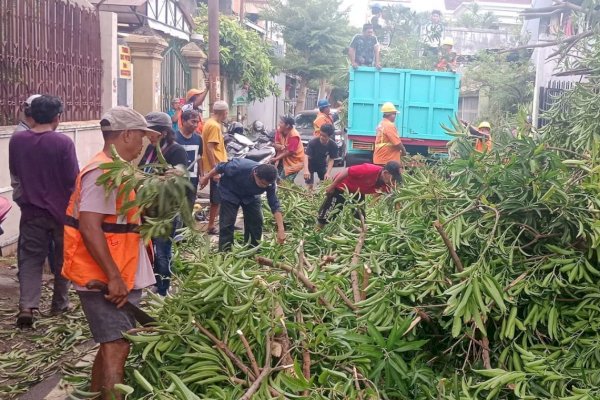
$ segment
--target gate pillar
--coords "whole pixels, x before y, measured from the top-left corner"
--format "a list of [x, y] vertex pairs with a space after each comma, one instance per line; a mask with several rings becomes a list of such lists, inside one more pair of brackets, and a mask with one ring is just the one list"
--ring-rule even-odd
[[144, 115], [152, 111], [161, 111], [161, 68], [162, 54], [168, 45], [166, 41], [158, 36], [149, 36], [132, 34], [126, 37], [126, 41], [131, 51], [131, 55], [133, 67], [133, 108]]
[[191, 87], [203, 90], [207, 87], [205, 82], [206, 76], [203, 67], [207, 59], [206, 55], [194, 42], [190, 42], [181, 49], [181, 54], [186, 60], [189, 66], [191, 75]]

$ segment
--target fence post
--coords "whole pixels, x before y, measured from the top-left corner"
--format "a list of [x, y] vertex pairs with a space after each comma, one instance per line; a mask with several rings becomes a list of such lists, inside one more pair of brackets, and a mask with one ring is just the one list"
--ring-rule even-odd
[[134, 67], [133, 74], [133, 106], [140, 113], [144, 114], [154, 111], [161, 110], [161, 62], [163, 58], [163, 52], [168, 47], [168, 43], [159, 36], [147, 36], [132, 34], [127, 37], [126, 41], [131, 51], [132, 62]]

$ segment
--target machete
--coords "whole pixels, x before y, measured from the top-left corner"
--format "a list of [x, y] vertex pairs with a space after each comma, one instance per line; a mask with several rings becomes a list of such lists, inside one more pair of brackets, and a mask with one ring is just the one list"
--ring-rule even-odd
[[[131, 312], [134, 316], [137, 322], [141, 325], [145, 327], [156, 323], [157, 322], [154, 318], [138, 307], [128, 301], [123, 305], [122, 309], [126, 311]], [[91, 280], [85, 287], [91, 290], [98, 290], [107, 296], [108, 293], [108, 288], [107, 284], [97, 280]]]

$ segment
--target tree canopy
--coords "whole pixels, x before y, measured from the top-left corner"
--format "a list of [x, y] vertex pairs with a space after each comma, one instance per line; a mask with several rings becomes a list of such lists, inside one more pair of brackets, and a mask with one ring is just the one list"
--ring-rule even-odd
[[[279, 88], [272, 78], [276, 75], [278, 69], [273, 61], [272, 54], [272, 49], [268, 42], [264, 41], [256, 31], [243, 27], [238, 21], [231, 17], [221, 15], [219, 28], [220, 34], [220, 66], [222, 74], [226, 76], [232, 81], [246, 88], [248, 92], [248, 101], [262, 100], [270, 95], [279, 93]], [[208, 37], [207, 11], [206, 7], [201, 7], [197, 21], [197, 31]]]

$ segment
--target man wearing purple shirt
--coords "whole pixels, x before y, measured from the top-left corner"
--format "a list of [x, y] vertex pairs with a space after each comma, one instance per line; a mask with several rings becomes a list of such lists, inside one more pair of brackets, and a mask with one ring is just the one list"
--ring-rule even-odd
[[66, 311], [68, 307], [68, 294], [69, 282], [61, 276], [63, 257], [63, 228], [65, 211], [79, 171], [74, 144], [70, 138], [56, 131], [63, 108], [61, 100], [56, 96], [42, 95], [31, 102], [31, 114], [36, 124], [33, 128], [13, 134], [9, 143], [9, 164], [10, 174], [18, 180], [20, 191], [14, 198], [21, 210], [18, 247], [18, 275], [20, 287], [19, 312], [17, 323], [18, 328], [30, 328], [33, 323], [33, 310], [38, 309], [41, 294], [42, 272], [44, 260], [48, 256], [49, 240], [55, 241], [54, 289], [51, 308], [51, 313], [56, 314]]

